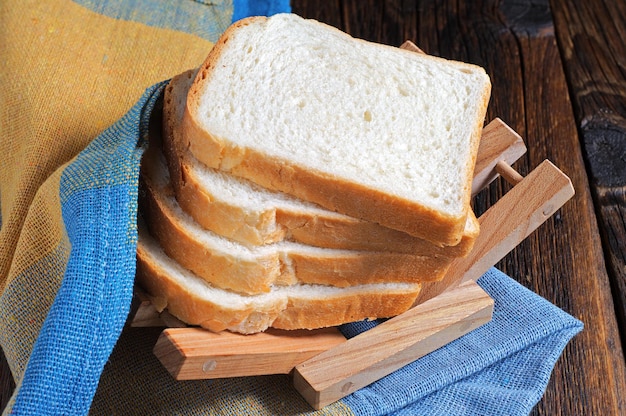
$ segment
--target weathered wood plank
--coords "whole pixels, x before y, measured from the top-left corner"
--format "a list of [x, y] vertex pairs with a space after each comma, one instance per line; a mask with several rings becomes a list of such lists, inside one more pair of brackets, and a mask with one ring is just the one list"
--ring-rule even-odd
[[0, 413], [2, 413], [6, 406], [15, 388], [15, 384], [8, 364], [5, 355], [0, 348]]
[[[529, 148], [528, 156], [515, 166], [521, 173], [526, 174], [545, 158], [550, 159], [572, 179], [577, 195], [556, 215], [499, 264], [501, 269], [531, 289], [585, 322], [587, 329], [569, 344], [556, 367], [544, 398], [534, 410], [534, 414], [619, 414], [624, 406], [620, 391], [626, 391], [625, 371], [618, 329], [613, 312], [613, 304], [589, 186], [565, 76], [556, 40], [548, 1], [495, 0], [470, 2], [442, 1], [435, 2], [417, 1], [411, 7], [401, 1], [384, 3], [384, 28], [396, 28], [381, 31], [379, 26], [370, 24], [372, 19], [359, 19], [357, 10], [368, 9], [377, 14], [376, 1], [342, 1], [342, 15], [350, 17], [348, 23], [340, 27], [357, 36], [397, 46], [405, 39], [398, 39], [400, 35], [415, 34], [412, 40], [427, 53], [483, 65], [492, 76], [493, 94], [489, 109], [488, 119], [498, 116], [524, 137]], [[478, 215], [510, 188], [501, 182], [478, 196], [475, 202]], [[316, 9], [309, 9], [307, 17], [318, 17]], [[294, 11], [298, 13], [300, 1], [293, 1]], [[409, 10], [405, 19], [399, 10]]]
[[607, 265], [613, 286], [618, 319], [621, 325], [622, 344], [626, 343], [626, 98], [626, 3], [600, 0], [578, 1], [559, 1], [552, 1], [559, 42], [564, 60], [564, 67], [569, 83], [578, 127], [583, 139], [584, 154], [588, 167], [592, 192], [595, 202], [599, 225], [606, 254]]
[[[503, 270], [536, 292], [583, 320], [590, 330], [585, 331], [571, 342], [555, 371], [545, 397], [535, 409], [535, 413], [556, 414], [582, 414], [588, 412], [602, 414], [619, 414], [623, 404], [620, 392], [624, 387], [624, 369], [607, 276], [604, 269], [603, 254], [598, 239], [594, 213], [576, 131], [572, 118], [572, 111], [558, 50], [550, 25], [547, 4], [538, 2], [523, 8], [523, 2], [500, 2], [497, 9], [503, 25], [497, 44], [475, 45], [492, 53], [491, 58], [484, 63], [494, 80], [493, 107], [509, 107], [517, 111], [513, 119], [503, 119], [512, 126], [524, 125], [526, 143], [529, 149], [525, 170], [544, 158], [548, 158], [570, 175], [578, 194], [572, 202], [566, 205], [558, 216], [548, 222], [540, 232], [534, 234], [500, 265]], [[514, 65], [517, 59], [520, 77], [507, 78], [515, 72], [498, 70], [503, 64]], [[574, 378], [589, 380], [584, 387], [575, 382]], [[616, 341], [617, 348], [613, 349], [606, 339]], [[607, 378], [596, 377], [599, 368]], [[504, 48], [500, 47], [506, 42], [511, 43]], [[583, 257], [576, 253], [587, 253]]]
[[344, 17], [342, 13], [341, 0], [308, 1], [296, 1], [292, 2], [292, 6], [293, 12], [305, 17], [310, 16], [315, 16], [316, 19], [336, 27], [343, 27], [344, 25], [343, 21]]
[[[531, 39], [519, 36], [527, 70], [525, 80], [528, 136], [538, 139], [536, 146], [529, 146], [530, 157], [549, 157], [571, 176], [579, 196], [571, 204], [566, 206], [547, 230], [529, 241], [531, 255], [539, 255], [542, 249], [551, 255], [544, 256], [548, 262], [526, 261], [529, 266], [524, 272], [531, 276], [545, 276], [540, 279], [534, 278], [530, 283], [531, 288], [586, 322], [587, 329], [568, 346], [567, 355], [580, 363], [569, 362], [566, 358], [555, 371], [553, 385], [548, 395], [563, 406], [560, 410], [565, 414], [583, 414], [592, 409], [599, 414], [619, 414], [623, 404], [622, 393], [626, 381], [623, 360], [608, 278], [606, 271], [590, 192], [574, 121], [556, 41], [552, 36]], [[572, 382], [573, 374], [590, 382], [584, 387]], [[613, 348], [605, 340], [615, 339], [617, 348]], [[600, 368], [604, 377], [596, 377]], [[571, 384], [567, 386], [559, 380], [567, 381]]]

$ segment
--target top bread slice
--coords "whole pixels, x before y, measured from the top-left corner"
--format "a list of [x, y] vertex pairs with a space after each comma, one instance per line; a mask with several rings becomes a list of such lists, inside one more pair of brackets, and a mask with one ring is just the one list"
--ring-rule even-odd
[[186, 148], [181, 137], [181, 124], [186, 104], [188, 91], [196, 75], [196, 71], [189, 70], [172, 78], [165, 90], [163, 113], [163, 148], [171, 175], [172, 183], [179, 205], [204, 228], [248, 246], [266, 245], [281, 241], [288, 240], [319, 247], [352, 250], [386, 251], [399, 253], [454, 257], [464, 256], [470, 251], [479, 232], [479, 225], [474, 213], [470, 210], [461, 242], [454, 246], [440, 246], [423, 239], [371, 222], [358, 219], [331, 211], [281, 192], [270, 191], [249, 181], [209, 167], [199, 162]]
[[195, 157], [205, 164], [251, 180], [266, 188], [282, 191], [341, 213], [374, 222], [439, 244], [456, 245], [461, 240], [469, 208], [473, 168], [491, 88], [490, 79], [482, 68], [355, 39], [332, 27], [291, 14], [280, 14], [270, 18], [254, 17], [235, 22], [220, 38], [201, 67], [189, 91], [183, 123], [184, 140]]

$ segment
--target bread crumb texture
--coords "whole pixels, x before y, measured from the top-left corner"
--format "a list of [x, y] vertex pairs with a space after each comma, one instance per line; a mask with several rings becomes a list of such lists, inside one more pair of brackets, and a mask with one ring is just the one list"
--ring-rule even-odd
[[292, 161], [308, 169], [328, 172], [341, 178], [411, 200], [419, 196], [425, 206], [453, 215], [463, 212], [467, 189], [467, 179], [471, 172], [466, 163], [473, 158], [472, 135], [476, 133], [477, 118], [484, 117], [484, 95], [490, 88], [489, 78], [482, 68], [355, 39], [336, 29], [289, 13], [243, 25], [229, 34], [227, 42], [211, 65], [210, 75], [202, 85], [198, 115], [203, 128], [216, 136], [236, 141], [237, 146], [248, 147], [268, 155]]

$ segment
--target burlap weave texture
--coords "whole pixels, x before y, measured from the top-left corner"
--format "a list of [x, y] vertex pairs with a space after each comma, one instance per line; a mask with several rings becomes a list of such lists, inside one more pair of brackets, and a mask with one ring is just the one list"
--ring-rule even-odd
[[[581, 323], [510, 280], [494, 268], [478, 282], [496, 299], [496, 313], [491, 324], [320, 411], [314, 413], [291, 386], [287, 376], [274, 376], [186, 382], [173, 381], [150, 351], [160, 330], [124, 328], [133, 290], [137, 179], [149, 117], [161, 96], [164, 83], [174, 75], [201, 64], [216, 39], [232, 20], [251, 14], [268, 14], [288, 10], [288, 1], [175, 1], [139, 0], [133, 1], [53, 0], [45, 2], [8, 0], [0, 2], [0, 210], [0, 342], [18, 386], [6, 414], [217, 414], [232, 415], [317, 414], [324, 415], [443, 414], [526, 414], [541, 397], [553, 366], [569, 339], [582, 329]], [[347, 336], [354, 336], [376, 323], [356, 323], [342, 327]]]

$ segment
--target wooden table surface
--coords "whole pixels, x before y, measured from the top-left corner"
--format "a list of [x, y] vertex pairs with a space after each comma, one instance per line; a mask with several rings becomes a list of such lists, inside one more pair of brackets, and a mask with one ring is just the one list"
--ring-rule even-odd
[[[488, 112], [488, 120], [498, 116], [523, 136], [528, 147], [528, 154], [514, 166], [522, 174], [527, 173], [545, 159], [550, 159], [572, 179], [577, 195], [545, 224], [498, 264], [499, 268], [521, 283], [584, 322], [586, 328], [569, 343], [556, 366], [544, 396], [532, 414], [559, 415], [626, 415], [626, 369], [623, 348], [626, 312], [626, 40], [626, 2], [618, 0], [475, 0], [469, 1], [349, 0], [320, 1], [292, 0], [293, 11], [305, 17], [314, 18], [340, 28], [356, 37], [397, 46], [405, 40], [412, 40], [427, 53], [482, 65], [492, 77], [493, 90]], [[498, 182], [474, 200], [478, 215], [507, 191], [507, 186]], [[15, 386], [4, 358], [0, 353], [0, 408], [3, 408]]]

